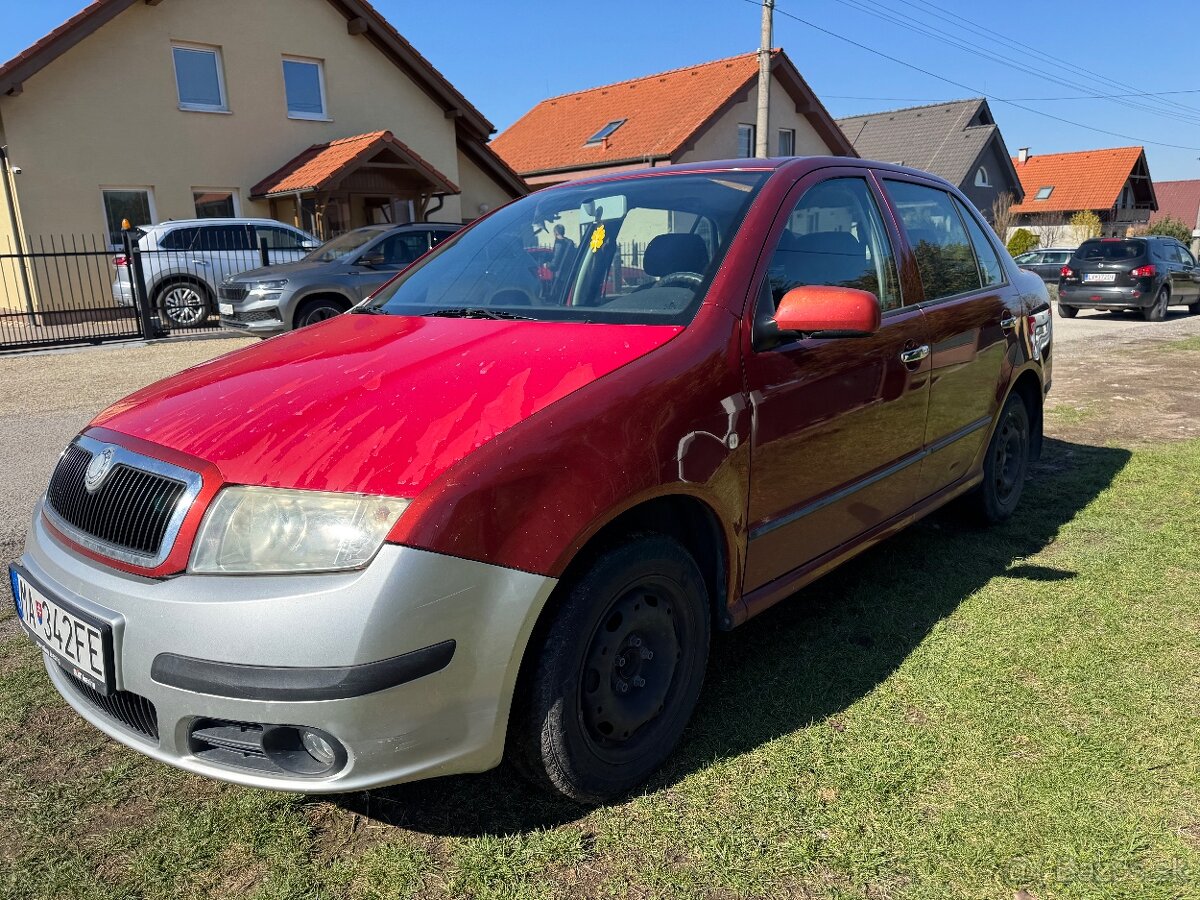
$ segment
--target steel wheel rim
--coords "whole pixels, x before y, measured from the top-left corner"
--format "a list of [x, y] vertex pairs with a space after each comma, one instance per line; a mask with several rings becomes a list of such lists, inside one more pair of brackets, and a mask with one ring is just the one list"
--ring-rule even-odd
[[196, 289], [188, 286], [176, 286], [168, 290], [163, 299], [164, 310], [168, 318], [175, 323], [186, 326], [195, 324], [203, 317], [206, 304], [204, 300]]
[[993, 482], [998, 499], [1004, 504], [1009, 502], [1020, 485], [1024, 467], [1025, 450], [1027, 443], [1026, 429], [1016, 415], [1011, 414], [1004, 419], [997, 437], [996, 445], [993, 456]]
[[636, 754], [654, 731], [653, 725], [669, 705], [679, 686], [680, 663], [686, 649], [680, 637], [679, 606], [682, 599], [677, 587], [661, 579], [645, 579], [625, 589], [603, 614], [585, 652], [578, 693], [578, 707], [583, 731], [592, 750], [602, 758], [617, 762]]

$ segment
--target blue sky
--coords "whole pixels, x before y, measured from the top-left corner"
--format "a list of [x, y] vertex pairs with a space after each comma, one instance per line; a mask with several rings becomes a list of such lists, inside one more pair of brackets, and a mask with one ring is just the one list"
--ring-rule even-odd
[[[1144, 143], [1155, 180], [1200, 178], [1200, 76], [1197, 69], [1195, 5], [1184, 0], [1128, 5], [1106, 0], [1012, 0], [988, 5], [960, 0], [777, 0], [775, 45], [783, 46], [835, 117], [980, 94], [1015, 100], [1028, 110], [992, 100], [992, 107], [1010, 150], [1029, 145], [1036, 154]], [[375, 6], [501, 130], [543, 97], [753, 50], [758, 44], [759, 10], [747, 0], [608, 0], [604, 2], [496, 0], [459, 0], [443, 5], [400, 0], [374, 0]], [[0, 33], [0, 58], [7, 59], [79, 10], [85, 0], [40, 0], [36, 3], [6, 3]], [[787, 13], [926, 70], [927, 75], [852, 45], [788, 17]], [[997, 59], [985, 59], [911, 28], [939, 31]], [[1084, 95], [1182, 91], [1163, 97], [1079, 98]], [[1033, 110], [1120, 135], [1106, 134], [1047, 118]], [[980, 8], [1003, 11], [1003, 17], [976, 18]], [[1078, 68], [1094, 71], [1125, 86], [1108, 84]], [[868, 5], [898, 22], [865, 12]], [[1010, 43], [984, 42], [981, 32]], [[1146, 10], [1150, 20], [1141, 22], [1137, 10]]]

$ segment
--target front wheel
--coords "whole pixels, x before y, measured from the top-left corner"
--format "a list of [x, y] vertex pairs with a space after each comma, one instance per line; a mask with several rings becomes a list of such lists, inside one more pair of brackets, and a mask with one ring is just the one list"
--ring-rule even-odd
[[1061, 318], [1072, 319], [1078, 315], [1078, 308], [1064, 305], [1061, 303], [1058, 304], [1058, 311]]
[[676, 540], [663, 535], [642, 535], [603, 553], [569, 586], [540, 643], [530, 646], [529, 679], [516, 701], [510, 731], [509, 758], [523, 775], [540, 787], [582, 803], [602, 803], [629, 793], [657, 770], [677, 745], [699, 695], [707, 662], [711, 626], [707, 590], [695, 561]]
[[1141, 310], [1144, 320], [1157, 322], [1165, 319], [1170, 296], [1168, 288], [1164, 286], [1159, 291], [1152, 306], [1144, 308]]
[[342, 314], [347, 308], [346, 304], [331, 298], [317, 298], [306, 302], [299, 308], [294, 318], [294, 328], [301, 328], [318, 323]]
[[1008, 519], [1016, 509], [1022, 494], [1030, 457], [1031, 440], [1030, 415], [1020, 395], [1012, 394], [1008, 399], [1002, 411], [994, 433], [986, 451], [983, 482], [971, 496], [975, 514], [986, 524], [998, 524]]

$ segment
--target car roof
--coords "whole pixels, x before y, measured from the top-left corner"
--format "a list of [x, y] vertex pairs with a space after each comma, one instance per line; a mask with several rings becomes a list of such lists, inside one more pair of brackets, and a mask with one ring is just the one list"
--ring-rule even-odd
[[215, 217], [211, 218], [201, 218], [170, 220], [147, 226], [141, 226], [143, 231], [181, 227], [191, 227], [221, 225], [250, 225], [279, 226], [298, 230], [293, 226], [273, 219], [261, 218], [227, 217]]

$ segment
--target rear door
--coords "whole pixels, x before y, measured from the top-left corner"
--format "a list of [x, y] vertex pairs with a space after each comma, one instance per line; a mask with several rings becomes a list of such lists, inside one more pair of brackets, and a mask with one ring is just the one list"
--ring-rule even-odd
[[[745, 350], [745, 374], [752, 412], [752, 467], [745, 590], [753, 590], [837, 548], [907, 509], [916, 498], [928, 396], [929, 336], [921, 309], [903, 306], [894, 252], [895, 235], [882, 211], [884, 206], [865, 169], [848, 167], [820, 170], [798, 181], [780, 211], [758, 272], [759, 290]], [[788, 290], [799, 285], [837, 285], [868, 290], [882, 302], [882, 328], [865, 337], [827, 338], [779, 334], [772, 321], [776, 306]]]
[[925, 435], [926, 453], [918, 489], [919, 498], [931, 496], [971, 474], [1011, 380], [1012, 362], [1019, 354], [1017, 326], [1021, 312], [1020, 292], [1007, 282], [994, 236], [977, 215], [944, 187], [912, 177], [885, 173], [884, 187], [899, 218], [909, 251], [914, 255], [923, 289], [922, 306], [931, 336], [931, 368], [928, 423]]
[[254, 243], [253, 227], [247, 224], [226, 224], [200, 227], [198, 236], [193, 248], [194, 262], [210, 283], [215, 291], [226, 278], [260, 265], [261, 260]]

